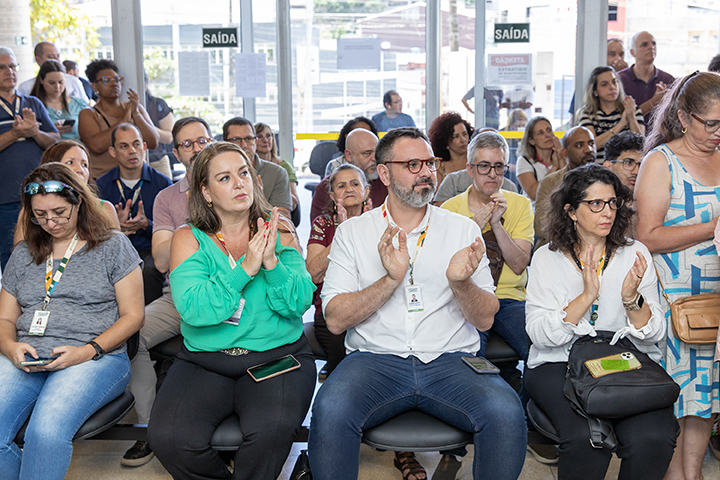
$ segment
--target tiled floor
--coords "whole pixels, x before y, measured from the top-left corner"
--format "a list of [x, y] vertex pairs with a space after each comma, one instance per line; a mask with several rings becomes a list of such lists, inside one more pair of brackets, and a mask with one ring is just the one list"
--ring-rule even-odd
[[[120, 460], [123, 454], [134, 443], [129, 441], [86, 440], [75, 443], [75, 453], [66, 479], [73, 480], [101, 479], [106, 480], [167, 480], [172, 479], [156, 458], [142, 467], [126, 468], [120, 465]], [[362, 444], [360, 452], [360, 468], [358, 480], [401, 480], [401, 473], [393, 467], [393, 452], [380, 452]], [[527, 454], [520, 480], [555, 480], [557, 476], [557, 468], [541, 464], [534, 460], [531, 455]], [[302, 246], [306, 245], [309, 233], [310, 192], [302, 188], [306, 180], [301, 178], [301, 184], [298, 188], [302, 206], [303, 219], [298, 231]], [[707, 453], [704, 460], [703, 469], [705, 480], [720, 480], [720, 462]], [[288, 479], [300, 450], [308, 448], [306, 444], [295, 444], [278, 480]], [[417, 455], [420, 463], [426, 467], [429, 479], [441, 456], [436, 453], [422, 453]], [[463, 460], [464, 479], [471, 480], [472, 450]], [[616, 479], [618, 474], [619, 462], [615, 457], [605, 479]], [[126, 421], [133, 422], [132, 414]], [[309, 417], [304, 424], [309, 425]], [[307, 318], [312, 319], [311, 311]], [[317, 362], [320, 367], [323, 362]]]

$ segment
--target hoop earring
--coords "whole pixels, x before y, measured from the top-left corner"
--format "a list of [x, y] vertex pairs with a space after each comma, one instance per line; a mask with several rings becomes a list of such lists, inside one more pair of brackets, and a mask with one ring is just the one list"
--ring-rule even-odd
[[682, 134], [685, 134], [687, 132], [687, 128], [683, 127], [681, 131]]
[[213, 208], [213, 203], [211, 202], [207, 202], [207, 207], [211, 209]]

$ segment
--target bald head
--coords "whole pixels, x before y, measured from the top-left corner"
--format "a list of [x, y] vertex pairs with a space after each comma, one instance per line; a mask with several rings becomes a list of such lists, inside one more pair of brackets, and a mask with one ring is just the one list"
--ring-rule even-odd
[[378, 143], [378, 139], [375, 134], [362, 128], [358, 128], [350, 132], [346, 139], [345, 159], [365, 172], [366, 177], [369, 181], [377, 179], [377, 171], [375, 159], [375, 149]]
[[593, 133], [585, 127], [581, 126], [577, 126], [565, 132], [562, 139], [563, 153], [568, 159], [568, 170], [571, 170], [585, 163], [591, 163], [595, 162], [596, 151], [595, 140]]
[[635, 59], [637, 64], [652, 64], [656, 56], [656, 41], [653, 35], [646, 31], [641, 31], [633, 36], [631, 42], [631, 53]]

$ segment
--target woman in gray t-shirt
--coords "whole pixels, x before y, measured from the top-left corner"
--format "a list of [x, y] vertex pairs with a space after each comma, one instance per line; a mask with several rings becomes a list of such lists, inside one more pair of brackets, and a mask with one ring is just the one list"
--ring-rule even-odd
[[[63, 479], [72, 457], [72, 439], [79, 428], [91, 414], [121, 394], [129, 382], [130, 366], [124, 342], [141, 327], [144, 315], [140, 259], [126, 236], [112, 230], [95, 197], [80, 178], [65, 165], [53, 163], [39, 166], [26, 178], [22, 186], [23, 224], [26, 240], [16, 247], [3, 274], [0, 298], [0, 407], [0, 449], [0, 471], [5, 479], [23, 478]], [[29, 416], [24, 447], [21, 451], [11, 440]]]

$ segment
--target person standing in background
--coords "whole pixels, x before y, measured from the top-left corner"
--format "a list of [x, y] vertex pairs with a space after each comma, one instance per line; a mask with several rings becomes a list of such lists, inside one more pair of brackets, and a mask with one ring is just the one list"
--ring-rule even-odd
[[411, 116], [406, 114], [402, 113], [403, 103], [402, 99], [397, 91], [391, 90], [384, 94], [383, 99], [383, 103], [385, 110], [373, 116], [372, 120], [380, 132], [386, 132], [394, 128], [405, 127], [415, 127], [415, 123]]
[[13, 248], [13, 237], [19, 211], [21, 207], [21, 185], [27, 175], [39, 165], [44, 150], [54, 143], [60, 140], [60, 135], [40, 100], [23, 95], [16, 91], [18, 65], [14, 52], [9, 48], [0, 46], [0, 112], [0, 170], [4, 173], [0, 182], [0, 266], [4, 269]]

